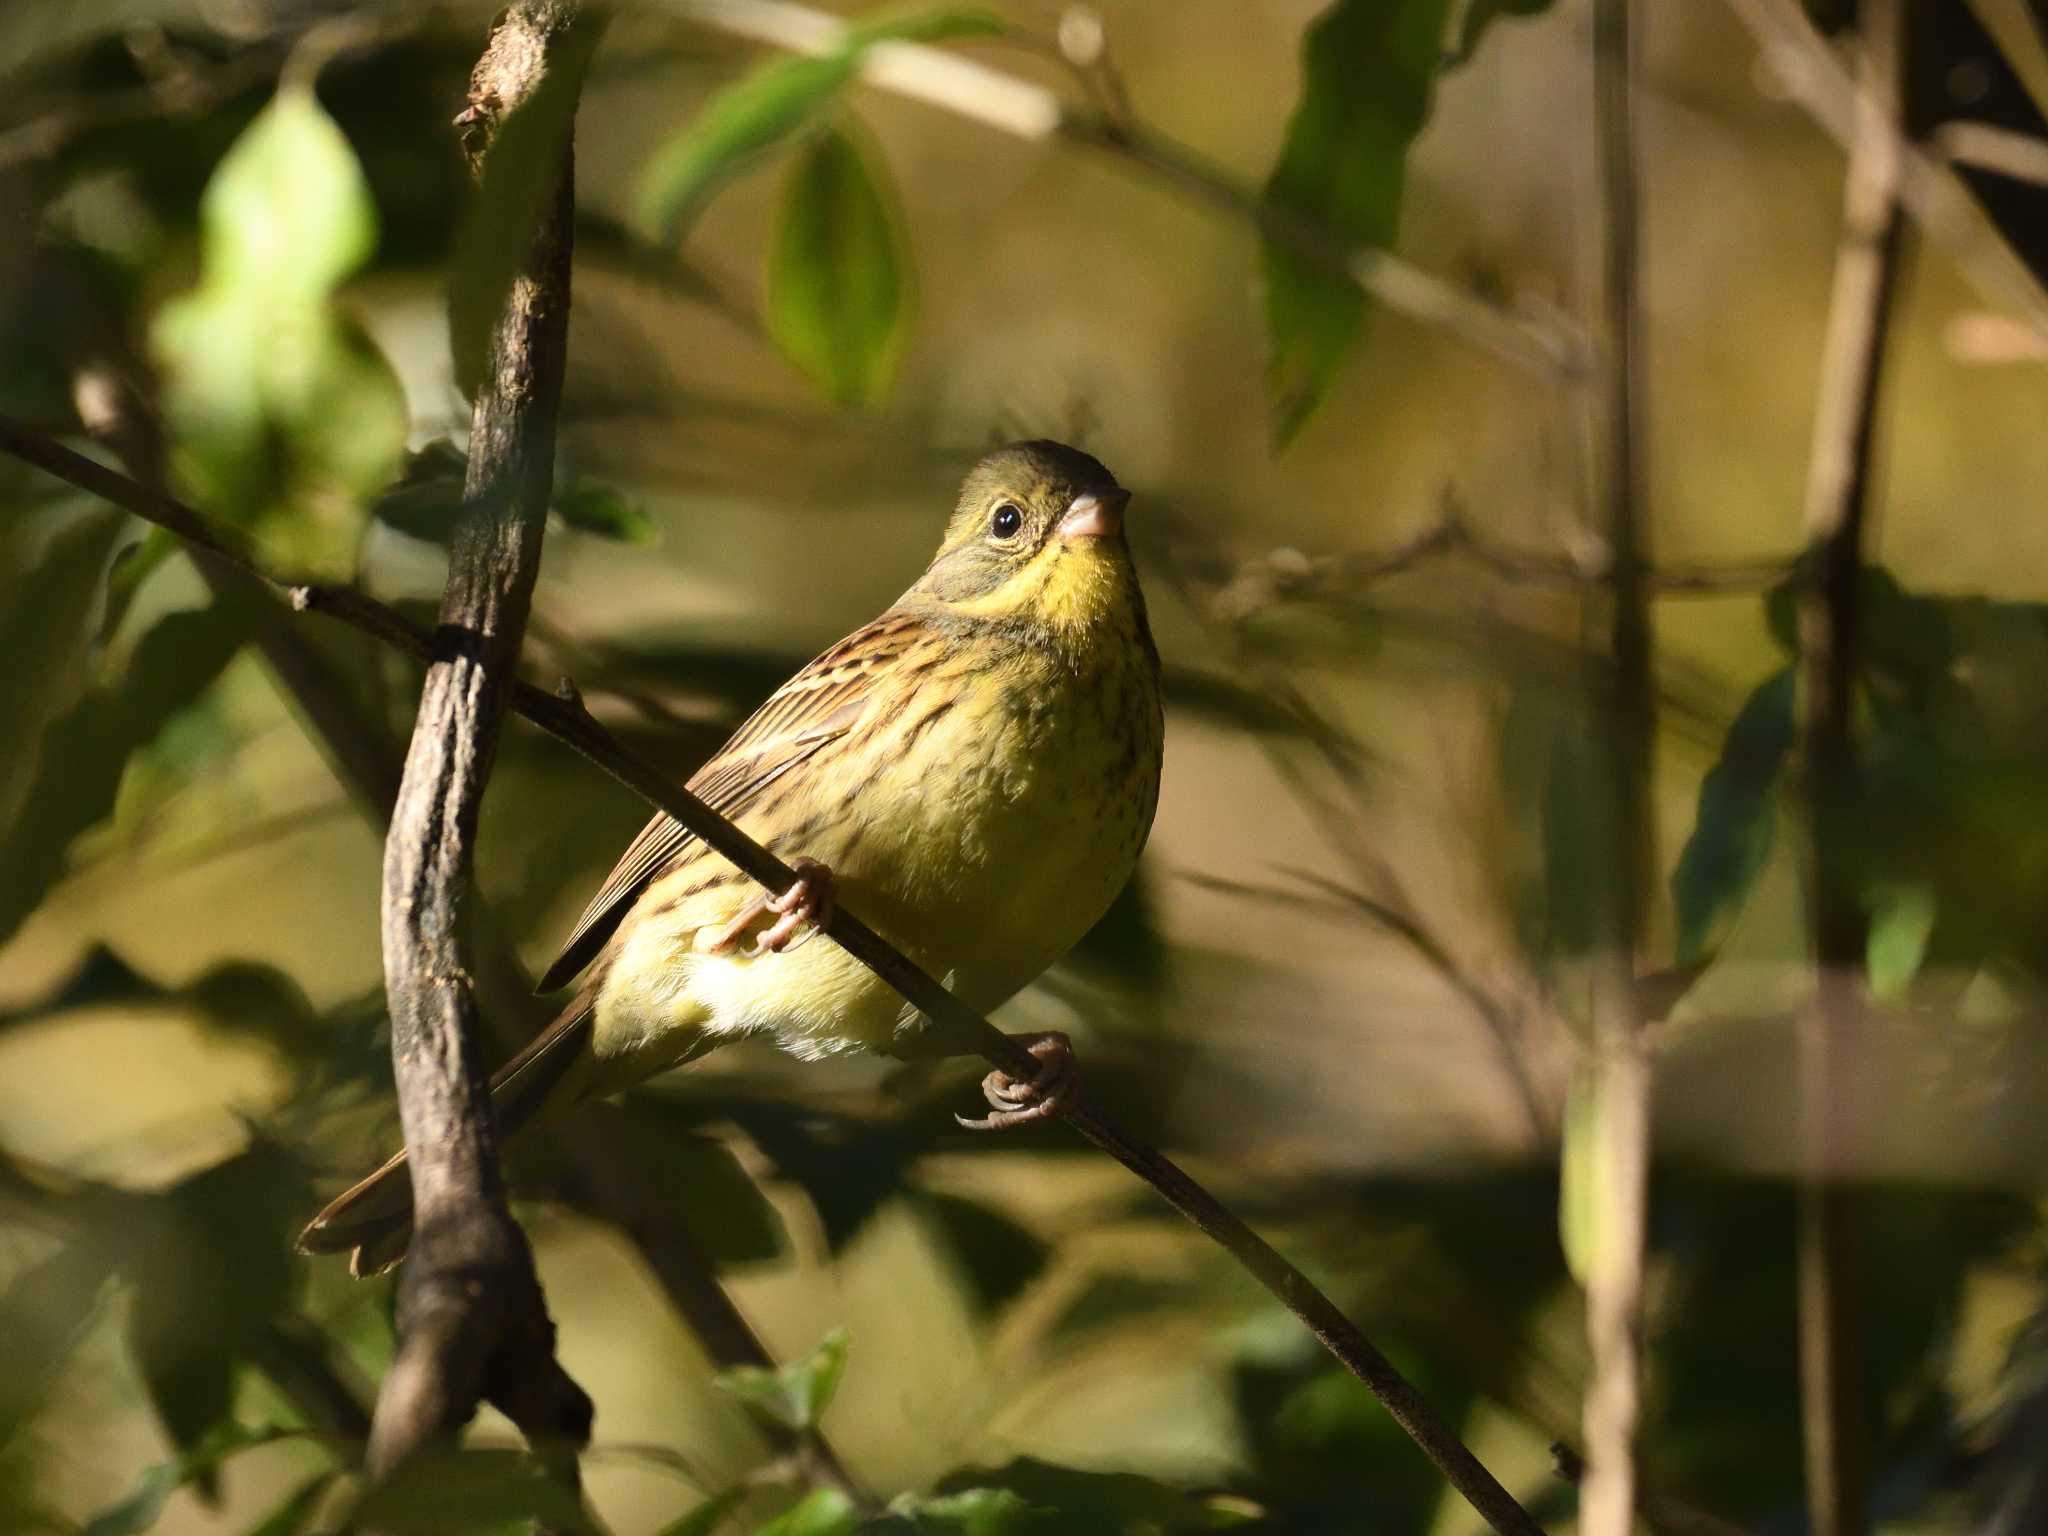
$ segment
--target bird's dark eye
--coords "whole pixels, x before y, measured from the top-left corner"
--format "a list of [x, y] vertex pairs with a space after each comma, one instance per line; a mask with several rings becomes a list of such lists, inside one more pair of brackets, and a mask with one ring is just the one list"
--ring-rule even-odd
[[990, 522], [990, 529], [994, 537], [1005, 540], [1014, 537], [1022, 527], [1023, 515], [1020, 509], [1012, 503], [1005, 502], [993, 510]]

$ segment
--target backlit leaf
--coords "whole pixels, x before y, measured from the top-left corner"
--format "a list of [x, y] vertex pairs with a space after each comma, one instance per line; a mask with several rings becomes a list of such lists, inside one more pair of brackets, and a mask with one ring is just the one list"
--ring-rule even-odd
[[288, 86], [256, 117], [216, 168], [202, 202], [201, 272], [198, 287], [162, 308], [152, 337], [165, 369], [164, 405], [173, 440], [172, 463], [181, 487], [209, 511], [253, 527], [283, 562], [305, 574], [350, 575], [366, 499], [388, 479], [403, 446], [408, 420], [403, 393], [383, 357], [330, 306], [332, 290], [370, 256], [376, 241], [376, 214], [365, 177], [346, 139], [306, 87]]
[[1937, 918], [1937, 902], [1933, 889], [1921, 884], [1881, 885], [1865, 898], [1871, 910], [1866, 940], [1868, 985], [1873, 996], [1882, 1002], [1895, 1002], [1903, 998], [1924, 961]]
[[835, 1395], [846, 1365], [848, 1336], [844, 1328], [832, 1330], [814, 1351], [802, 1359], [773, 1370], [760, 1367], [742, 1367], [720, 1374], [717, 1383], [751, 1410], [788, 1429], [803, 1430], [814, 1427]]
[[870, 404], [882, 394], [901, 349], [909, 314], [902, 245], [889, 204], [851, 138], [835, 131], [820, 134], [792, 172], [770, 255], [766, 315], [772, 335], [784, 354], [833, 399], [844, 405]]
[[[1338, 0], [1311, 24], [1302, 43], [1303, 86], [1265, 195], [1271, 203], [1325, 231], [1338, 243], [1381, 248], [1392, 244], [1398, 224], [1408, 147], [1424, 123], [1440, 61], [1448, 0]], [[1325, 397], [1341, 361], [1361, 333], [1365, 297], [1352, 281], [1272, 235], [1263, 244], [1265, 312], [1276, 447], [1286, 444]]]

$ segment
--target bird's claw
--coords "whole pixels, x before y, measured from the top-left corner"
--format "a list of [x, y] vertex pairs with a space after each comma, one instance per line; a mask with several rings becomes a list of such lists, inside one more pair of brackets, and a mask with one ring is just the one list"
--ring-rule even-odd
[[957, 1123], [970, 1130], [999, 1131], [1068, 1112], [1078, 1098], [1078, 1070], [1071, 1042], [1063, 1032], [1049, 1031], [1034, 1035], [1015, 1037], [1041, 1066], [1031, 1078], [1020, 1080], [1001, 1070], [991, 1071], [982, 1081], [982, 1090], [992, 1112], [978, 1120], [956, 1115]]
[[757, 895], [721, 929], [708, 946], [709, 953], [724, 953], [764, 913], [776, 913], [776, 921], [764, 930], [748, 952], [749, 956], [767, 952], [782, 953], [805, 942], [791, 939], [806, 922], [820, 929], [830, 920], [836, 897], [836, 882], [831, 870], [820, 861], [800, 856], [791, 862], [797, 879], [778, 896]]

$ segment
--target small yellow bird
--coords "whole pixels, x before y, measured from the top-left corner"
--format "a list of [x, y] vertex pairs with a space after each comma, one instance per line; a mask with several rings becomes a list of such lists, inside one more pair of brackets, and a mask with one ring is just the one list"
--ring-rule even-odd
[[[648, 823], [595, 897], [539, 988], [550, 992], [589, 972], [565, 1012], [493, 1079], [494, 1108], [507, 1134], [541, 1111], [624, 1089], [742, 1035], [766, 1034], [803, 1059], [861, 1050], [914, 1055], [918, 1018], [891, 989], [836, 945], [799, 930], [842, 903], [978, 1010], [994, 1009], [1054, 963], [1100, 918], [1133, 872], [1156, 810], [1163, 742], [1159, 663], [1121, 521], [1128, 494], [1097, 459], [1062, 444], [1034, 440], [994, 451], [969, 472], [939, 551], [925, 573], [885, 614], [831, 647], [785, 683], [690, 781], [690, 789], [794, 864], [798, 882], [772, 899], [664, 814]], [[299, 1238], [305, 1252], [353, 1251], [351, 1270], [370, 1274], [401, 1258], [410, 1234], [410, 1189], [401, 1153], [323, 1209]], [[1055, 1109], [1072, 1076], [1064, 1038], [1041, 1035], [1031, 1047], [1046, 1069], [1030, 1083], [991, 1079], [1014, 1109], [990, 1118], [998, 1126]]]

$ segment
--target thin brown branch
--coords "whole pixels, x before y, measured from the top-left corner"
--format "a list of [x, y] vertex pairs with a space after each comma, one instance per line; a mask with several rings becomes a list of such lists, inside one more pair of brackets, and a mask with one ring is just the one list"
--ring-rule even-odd
[[[1502, 1536], [1537, 1536], [1540, 1528], [1361, 1331], [1293, 1266], [1177, 1165], [1123, 1130], [1098, 1106], [1085, 1098], [1068, 1117], [1077, 1130], [1147, 1182], [1269, 1289], [1352, 1374], [1363, 1380], [1457, 1490]], [[401, 615], [355, 589], [296, 585], [270, 575], [222, 541], [196, 512], [1, 416], [0, 449], [222, 554], [285, 591], [296, 608], [325, 613], [426, 662], [437, 654], [433, 638]], [[657, 809], [662, 809], [767, 890], [786, 890], [795, 875], [784, 863], [659, 770], [627, 751], [576, 700], [561, 698], [522, 681], [509, 682], [509, 707], [572, 747]], [[1035, 1057], [957, 999], [842, 906], [827, 921], [826, 932], [970, 1052], [1015, 1075], [1036, 1072]]]
[[[1992, 227], [1954, 170], [1906, 139], [1894, 118], [1887, 126], [1897, 160], [1897, 202], [1929, 240], [1947, 252], [1985, 301], [2041, 335], [2048, 336], [2048, 296], [2013, 250]], [[1779, 82], [1822, 129], [1853, 154], [1867, 127], [1860, 86], [1812, 24], [1798, 0], [1726, 0], [1731, 9], [1751, 33]]]
[[554, 1333], [526, 1240], [506, 1205], [462, 912], [471, 886], [475, 832], [535, 578], [553, 480], [554, 434], [567, 350], [573, 198], [574, 7], [549, 0], [522, 0], [500, 16], [472, 77], [465, 140], [477, 161], [505, 116], [552, 93], [566, 98], [550, 163], [494, 170], [537, 178], [545, 199], [490, 340], [488, 374], [476, 397], [465, 498], [414, 728], [385, 844], [382, 938], [398, 1100], [413, 1193], [414, 1233], [399, 1292], [400, 1348], [378, 1398], [366, 1459], [370, 1476], [380, 1478], [465, 1425], [481, 1399], [497, 1404], [535, 1446], [573, 1476], [573, 1454], [588, 1442], [592, 1404], [554, 1358]]
[[1857, 852], [1854, 801], [1857, 772], [1852, 727], [1860, 638], [1864, 532], [1869, 513], [1876, 414], [1902, 243], [1904, 0], [1864, 0], [1859, 17], [1861, 76], [1824, 349], [1804, 515], [1808, 575], [1799, 610], [1803, 756], [1810, 803], [1807, 888], [1817, 993], [1800, 1026], [1802, 1168], [1797, 1249], [1801, 1398], [1809, 1528], [1818, 1536], [1856, 1536], [1867, 1528], [1861, 1369], [1853, 1280], [1857, 1269], [1850, 1210], [1839, 1180], [1842, 1118], [1836, 1061], [1850, 1059], [1861, 1014], [1865, 918], [1848, 874]]
[[1586, 1468], [1580, 1527], [1589, 1536], [1629, 1536], [1640, 1497], [1635, 1445], [1641, 1409], [1652, 1077], [1636, 1007], [1636, 967], [1655, 868], [1651, 807], [1657, 698], [1650, 617], [1650, 537], [1645, 495], [1646, 410], [1640, 282], [1637, 115], [1642, 67], [1630, 0], [1595, 0], [1593, 15], [1594, 108], [1603, 253], [1600, 435], [1609, 587], [1607, 655], [1612, 671], [1603, 715], [1612, 862], [1600, 886], [1607, 898], [1592, 975], [1595, 1092], [1589, 1154], [1598, 1168], [1594, 1239], [1585, 1279], [1590, 1376], [1583, 1409]]

